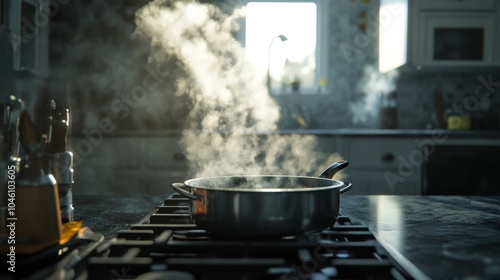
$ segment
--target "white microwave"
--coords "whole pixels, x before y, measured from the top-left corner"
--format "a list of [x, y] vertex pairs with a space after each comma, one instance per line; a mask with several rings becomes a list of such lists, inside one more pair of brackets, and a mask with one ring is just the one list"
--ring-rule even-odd
[[380, 0], [379, 43], [379, 71], [386, 72], [404, 65], [407, 68], [420, 70], [425, 69], [434, 69], [464, 70], [468, 68], [500, 66], [500, 35], [500, 0], [484, 0], [480, 1], [466, 0], [420, 0], [416, 1], [404, 0]]
[[420, 12], [417, 20], [418, 24], [417, 28], [412, 28], [415, 32], [412, 37], [411, 48], [411, 60], [418, 64], [429, 66], [494, 66], [498, 61], [498, 55], [495, 51], [497, 47], [495, 32], [495, 13], [483, 12]]

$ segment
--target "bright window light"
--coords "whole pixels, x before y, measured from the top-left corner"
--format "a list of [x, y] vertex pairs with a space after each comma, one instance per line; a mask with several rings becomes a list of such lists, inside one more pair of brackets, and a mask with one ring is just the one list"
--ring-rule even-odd
[[[316, 46], [317, 24], [317, 8], [315, 3], [289, 2], [249, 2], [246, 7], [246, 58], [256, 66], [262, 73], [266, 73], [269, 65], [271, 77], [271, 87], [274, 91], [295, 80], [300, 80], [301, 88], [314, 88], [316, 78]], [[284, 34], [286, 41], [276, 37]]]

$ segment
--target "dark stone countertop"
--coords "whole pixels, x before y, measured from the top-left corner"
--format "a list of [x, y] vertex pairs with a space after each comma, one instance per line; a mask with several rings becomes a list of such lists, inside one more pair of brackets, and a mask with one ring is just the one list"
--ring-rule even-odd
[[[341, 212], [356, 219], [369, 227], [379, 239], [393, 248], [404, 256], [432, 279], [500, 279], [500, 197], [418, 196], [360, 196], [348, 195], [342, 197]], [[100, 232], [108, 239], [113, 237], [119, 229], [127, 229], [131, 224], [136, 223], [162, 203], [165, 197], [74, 196], [75, 217], [84, 220], [86, 225], [96, 232]]]
[[370, 228], [379, 239], [388, 243], [426, 274], [433, 279], [500, 279], [500, 197], [421, 196], [344, 196], [341, 205], [341, 212], [353, 217]]
[[114, 237], [119, 229], [128, 229], [131, 224], [137, 223], [148, 214], [155, 210], [157, 206], [161, 205], [166, 197], [159, 196], [137, 196], [93, 195], [76, 195], [73, 197], [74, 213], [74, 219], [83, 220], [85, 226], [89, 227], [92, 231], [102, 233], [106, 240]]

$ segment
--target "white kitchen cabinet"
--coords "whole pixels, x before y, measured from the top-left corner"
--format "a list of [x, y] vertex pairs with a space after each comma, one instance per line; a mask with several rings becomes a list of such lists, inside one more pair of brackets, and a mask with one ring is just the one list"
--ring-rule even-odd
[[413, 138], [395, 137], [371, 137], [349, 136], [338, 136], [336, 139], [336, 145], [344, 159], [348, 160], [350, 164], [344, 171], [345, 176], [344, 180], [352, 183], [353, 187], [349, 194], [394, 194], [400, 195], [421, 194], [421, 181], [422, 167], [424, 160], [422, 153], [415, 143]]

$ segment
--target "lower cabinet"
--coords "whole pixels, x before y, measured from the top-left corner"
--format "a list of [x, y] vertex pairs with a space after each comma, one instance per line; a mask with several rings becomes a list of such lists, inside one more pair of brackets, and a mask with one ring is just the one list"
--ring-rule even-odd
[[414, 175], [408, 177], [394, 178], [397, 174], [397, 170], [369, 169], [352, 169], [345, 172], [346, 176], [344, 180], [353, 184], [352, 189], [347, 193], [352, 195], [357, 194], [364, 195], [369, 194], [400, 195], [410, 195], [421, 194], [419, 173], [414, 173]]
[[105, 137], [100, 139], [78, 138], [72, 138], [71, 145], [74, 156], [74, 178], [73, 193], [78, 194], [151, 195], [168, 195], [173, 192], [169, 185], [174, 182], [184, 182], [188, 177], [188, 161], [185, 157], [179, 144], [180, 136], [148, 136], [123, 136]]
[[393, 137], [337, 136], [335, 139], [335, 145], [340, 154], [351, 164], [344, 171], [344, 180], [352, 183], [353, 187], [347, 194], [364, 194], [409, 195], [421, 194], [422, 171], [422, 167], [425, 163], [425, 157], [423, 151], [414, 138]]

